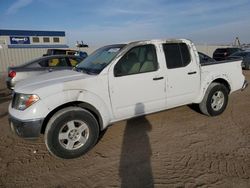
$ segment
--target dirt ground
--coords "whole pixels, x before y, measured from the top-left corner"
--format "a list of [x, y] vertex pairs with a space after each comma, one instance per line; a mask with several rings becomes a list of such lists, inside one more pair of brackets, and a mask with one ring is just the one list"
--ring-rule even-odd
[[[221, 115], [217, 117], [207, 117], [186, 106], [130, 120], [117, 123], [110, 127], [96, 146], [84, 156], [74, 160], [64, 160], [53, 157], [48, 153], [42, 137], [35, 141], [24, 140], [13, 135], [9, 130], [7, 108], [10, 97], [5, 89], [0, 89], [0, 187], [54, 187], [58, 188], [67, 187], [178, 187], [223, 187], [227, 188], [234, 187], [250, 188], [250, 86], [243, 92], [237, 92], [231, 95], [227, 110]], [[244, 71], [248, 81], [250, 81], [250, 71]]]

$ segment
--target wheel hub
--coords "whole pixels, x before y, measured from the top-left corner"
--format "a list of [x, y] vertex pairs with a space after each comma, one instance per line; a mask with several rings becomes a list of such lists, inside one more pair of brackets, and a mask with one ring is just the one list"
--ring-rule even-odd
[[74, 129], [70, 131], [68, 135], [68, 138], [73, 141], [79, 140], [80, 136], [80, 132], [76, 129]]
[[80, 120], [72, 120], [63, 125], [59, 132], [58, 139], [62, 147], [68, 150], [73, 150], [78, 149], [84, 145], [87, 141], [89, 137], [89, 129], [86, 123]]
[[216, 91], [212, 97], [211, 102], [211, 107], [214, 109], [212, 110], [219, 111], [221, 109], [224, 103], [225, 98], [223, 92], [219, 91], [217, 91], [217, 93]]

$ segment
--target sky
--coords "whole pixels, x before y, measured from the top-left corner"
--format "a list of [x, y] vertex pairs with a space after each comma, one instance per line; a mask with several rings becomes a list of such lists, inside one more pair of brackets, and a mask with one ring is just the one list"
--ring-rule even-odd
[[83, 41], [91, 46], [95, 46], [146, 39], [179, 38], [187, 38], [199, 44], [232, 44], [236, 36], [240, 38], [241, 43], [250, 43], [250, 0], [153, 0], [0, 0], [0, 29], [44, 30], [58, 31], [59, 30], [66, 31], [67, 42], [69, 46], [74, 46], [77, 41]]

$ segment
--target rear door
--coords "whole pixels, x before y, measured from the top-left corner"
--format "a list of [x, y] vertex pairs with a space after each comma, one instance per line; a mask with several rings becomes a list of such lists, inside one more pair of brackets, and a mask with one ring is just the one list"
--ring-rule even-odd
[[196, 59], [192, 56], [190, 52], [191, 46], [189, 46], [185, 43], [179, 42], [181, 43], [167, 43], [163, 44], [163, 50], [165, 55], [166, 65], [167, 71], [165, 76], [167, 77], [167, 84], [166, 89], [167, 87], [167, 107], [169, 108], [190, 103], [192, 103], [197, 96], [200, 86], [200, 68], [196, 63]]

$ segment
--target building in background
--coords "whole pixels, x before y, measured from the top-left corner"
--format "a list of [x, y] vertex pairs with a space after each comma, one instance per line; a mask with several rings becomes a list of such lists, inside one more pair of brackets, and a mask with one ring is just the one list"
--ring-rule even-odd
[[66, 37], [64, 31], [46, 31], [24, 30], [0, 30], [0, 72], [6, 72], [8, 67], [9, 66], [13, 66], [21, 64], [30, 60], [41, 56], [46, 53], [48, 49], [53, 48], [68, 48], [68, 45], [66, 43]]
[[24, 30], [0, 30], [0, 42], [1, 48], [69, 48], [66, 44], [65, 33], [64, 31], [44, 31]]

